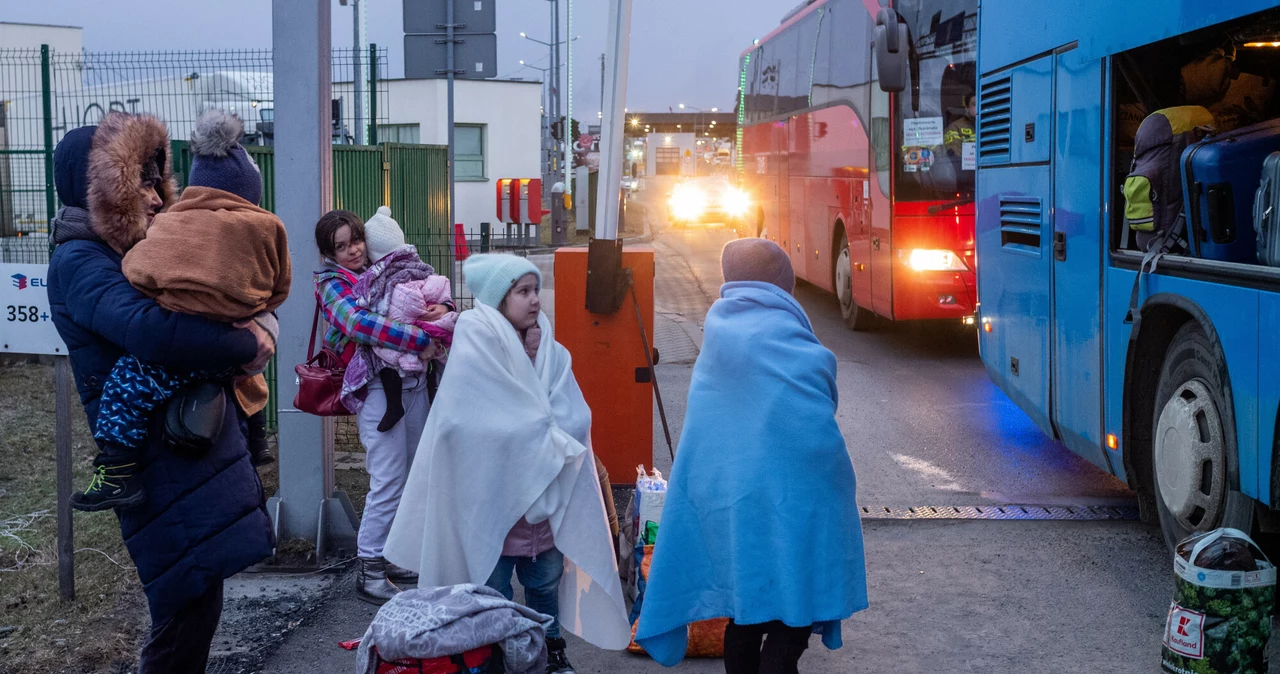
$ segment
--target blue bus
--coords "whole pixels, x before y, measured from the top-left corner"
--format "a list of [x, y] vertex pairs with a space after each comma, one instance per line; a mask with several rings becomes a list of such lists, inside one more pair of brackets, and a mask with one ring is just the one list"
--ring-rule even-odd
[[[1073, 451], [1134, 488], [1145, 520], [1158, 522], [1170, 546], [1192, 532], [1228, 525], [1243, 529], [1274, 522], [1280, 498], [1277, 416], [1280, 400], [1280, 270], [1248, 260], [1230, 262], [1190, 253], [1166, 255], [1139, 285], [1140, 321], [1126, 320], [1143, 255], [1125, 223], [1122, 185], [1132, 163], [1138, 126], [1147, 115], [1173, 106], [1202, 105], [1214, 115], [1218, 133], [1280, 119], [1280, 3], [1275, 0], [1079, 0], [1071, 3], [983, 0], [979, 11], [977, 172], [975, 189], [980, 351], [990, 378], [1045, 431]], [[1254, 194], [1228, 194], [1228, 199], [1253, 201]], [[1204, 237], [1198, 227], [1187, 236]]]

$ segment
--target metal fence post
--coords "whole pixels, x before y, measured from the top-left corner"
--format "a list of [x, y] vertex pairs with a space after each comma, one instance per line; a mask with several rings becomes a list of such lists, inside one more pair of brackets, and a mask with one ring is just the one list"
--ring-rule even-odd
[[75, 599], [73, 515], [70, 500], [72, 489], [71, 397], [73, 385], [68, 356], [59, 356], [55, 360], [55, 422], [58, 574], [60, 598], [65, 602]]
[[486, 254], [490, 252], [491, 233], [491, 225], [487, 222], [482, 222], [480, 225], [480, 251], [482, 254]]
[[53, 136], [52, 91], [51, 52], [48, 44], [41, 44], [42, 107], [42, 116], [44, 147], [46, 214], [46, 225], [49, 236], [49, 254], [52, 256], [54, 245], [52, 226], [56, 206], [55, 195], [53, 154], [54, 151]]
[[377, 106], [378, 90], [377, 92], [378, 77], [377, 73], [379, 61], [376, 43], [371, 43], [369, 49], [370, 66], [368, 91], [369, 89], [370, 110], [368, 124], [368, 144], [373, 145], [378, 145], [377, 119], [378, 121]]

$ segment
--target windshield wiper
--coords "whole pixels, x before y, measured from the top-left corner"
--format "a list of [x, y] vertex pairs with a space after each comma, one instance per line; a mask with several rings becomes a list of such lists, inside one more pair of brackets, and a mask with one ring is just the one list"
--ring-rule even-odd
[[955, 208], [975, 202], [973, 197], [967, 197], [961, 199], [929, 207], [928, 212], [929, 215], [936, 215], [943, 211]]

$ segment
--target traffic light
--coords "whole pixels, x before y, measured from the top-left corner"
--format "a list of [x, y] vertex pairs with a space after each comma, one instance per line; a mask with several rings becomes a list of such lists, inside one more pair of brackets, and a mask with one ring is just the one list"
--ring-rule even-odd
[[574, 119], [571, 123], [570, 139], [575, 140], [580, 137], [579, 125], [578, 120]]
[[551, 136], [557, 141], [563, 140], [563, 117], [559, 120], [551, 123]]

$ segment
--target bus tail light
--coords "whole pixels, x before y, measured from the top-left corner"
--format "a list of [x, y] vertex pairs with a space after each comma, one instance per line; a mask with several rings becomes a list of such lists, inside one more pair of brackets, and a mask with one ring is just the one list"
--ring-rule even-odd
[[905, 261], [912, 269], [919, 272], [928, 271], [967, 271], [969, 268], [962, 257], [949, 250], [923, 249], [899, 250], [899, 257]]

